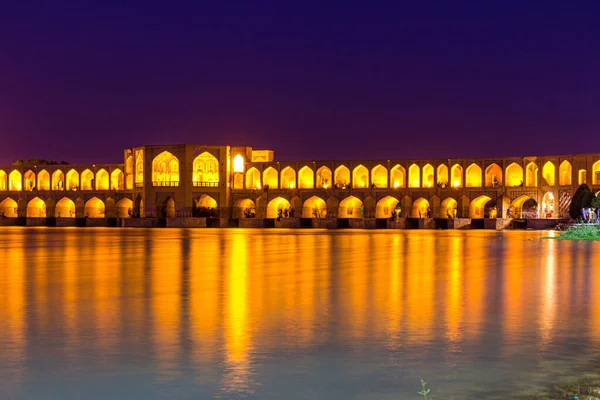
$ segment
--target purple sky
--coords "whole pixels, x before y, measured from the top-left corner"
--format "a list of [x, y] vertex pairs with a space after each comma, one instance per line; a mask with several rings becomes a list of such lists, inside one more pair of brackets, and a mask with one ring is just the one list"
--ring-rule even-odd
[[339, 6], [322, 6], [326, 2], [172, 1], [9, 1], [3, 3], [0, 15], [0, 163], [7, 164], [19, 158], [35, 157], [76, 162], [122, 162], [122, 149], [143, 144], [178, 143], [241, 144], [274, 149], [277, 159], [300, 159], [470, 157], [600, 152], [600, 41], [600, 1], [442, 1], [338, 2]]

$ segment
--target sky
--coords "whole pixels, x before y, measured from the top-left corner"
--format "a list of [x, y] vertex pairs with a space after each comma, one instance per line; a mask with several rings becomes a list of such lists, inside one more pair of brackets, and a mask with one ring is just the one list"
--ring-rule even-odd
[[141, 145], [176, 143], [242, 145], [275, 150], [277, 160], [495, 157], [600, 152], [600, 42], [600, 1], [481, 1], [439, 0], [358, 2], [290, 1], [48, 1], [6, 0], [0, 14], [0, 163], [7, 164], [21, 158], [40, 158], [77, 163], [123, 162], [123, 149]]

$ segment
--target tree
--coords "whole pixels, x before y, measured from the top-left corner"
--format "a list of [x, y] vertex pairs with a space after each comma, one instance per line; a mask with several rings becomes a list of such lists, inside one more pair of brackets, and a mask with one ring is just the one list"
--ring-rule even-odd
[[[590, 188], [585, 184], [581, 184], [574, 194], [572, 198], [571, 204], [569, 208], [569, 214], [572, 219], [578, 219], [581, 215], [581, 211], [583, 207], [583, 203], [585, 195], [588, 193], [592, 194]], [[588, 197], [585, 199], [591, 203], [591, 199]]]
[[592, 201], [592, 202], [591, 206], [595, 208], [600, 207], [600, 192]]

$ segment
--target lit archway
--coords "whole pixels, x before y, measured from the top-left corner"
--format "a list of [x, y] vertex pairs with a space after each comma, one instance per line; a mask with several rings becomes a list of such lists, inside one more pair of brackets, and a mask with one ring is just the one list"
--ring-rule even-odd
[[457, 214], [458, 204], [456, 200], [452, 198], [446, 198], [441, 204], [439, 217], [441, 218], [445, 218], [450, 219], [456, 218]]
[[466, 187], [482, 187], [482, 169], [477, 164], [473, 163], [466, 168]]
[[288, 166], [284, 168], [281, 172], [281, 187], [284, 188], [288, 188], [292, 189], [296, 187], [296, 173], [293, 168], [292, 168]]
[[[542, 168], [542, 176], [548, 186], [555, 186], [555, 167], [553, 163], [549, 161], [547, 161]], [[571, 177], [571, 165], [567, 162], [563, 162], [559, 167], [559, 173], [561, 176], [559, 179], [559, 184], [562, 177], [562, 175], [563, 168], [568, 168], [568, 180], [570, 185]]]
[[388, 188], [388, 173], [387, 168], [379, 164], [372, 169], [371, 174], [371, 181], [374, 186], [378, 188]]
[[377, 202], [376, 211], [376, 218], [391, 218], [392, 214], [396, 209], [398, 204], [399, 204], [399, 200], [394, 197], [390, 196], [386, 196]]
[[84, 216], [90, 218], [105, 218], [105, 205], [103, 201], [96, 197], [93, 197], [85, 203], [84, 208]]
[[469, 218], [485, 218], [485, 210], [486, 204], [492, 200], [489, 196], [481, 195], [473, 200], [470, 204], [469, 209]]
[[456, 164], [452, 167], [451, 172], [451, 181], [452, 187], [458, 188], [463, 186], [463, 169], [461, 165]]
[[253, 218], [256, 216], [255, 205], [254, 201], [247, 199], [240, 199], [234, 203], [232, 215], [233, 218]]
[[[571, 163], [566, 160], [563, 160], [558, 168], [558, 184], [561, 186], [570, 186], [572, 182], [573, 170]], [[550, 164], [546, 163], [546, 165], [552, 165], [552, 168], [548, 167], [548, 172], [544, 171], [544, 177], [550, 186], [554, 186], [554, 164], [550, 163]], [[551, 182], [547, 179], [552, 179], [552, 184]], [[544, 166], [544, 170], [546, 170], [546, 166]], [[546, 175], [548, 176], [546, 179]]]
[[298, 175], [298, 187], [302, 189], [310, 189], [314, 187], [314, 172], [310, 167], [306, 166], [304, 166], [299, 170]]
[[115, 205], [115, 209], [117, 218], [127, 218], [131, 216], [133, 212], [133, 201], [128, 198], [121, 198]]
[[70, 198], [64, 197], [56, 204], [55, 211], [55, 217], [60, 218], [75, 218], [75, 204]]
[[592, 181], [593, 185], [600, 185], [600, 160], [594, 163], [592, 169]]
[[512, 213], [512, 218], [537, 218], [538, 210], [537, 204], [536, 200], [526, 195], [522, 195], [512, 201], [510, 208]]
[[7, 198], [0, 202], [0, 214], [1, 216], [14, 218], [18, 217], [18, 206], [17, 202], [10, 198]]
[[332, 174], [331, 170], [327, 167], [325, 166], [321, 166], [317, 171], [316, 175], [317, 187], [318, 188], [325, 188], [323, 189], [331, 188], [332, 184]]
[[48, 171], [44, 169], [38, 173], [38, 182], [37, 189], [40, 190], [46, 191], [50, 190], [50, 175]]
[[353, 171], [352, 184], [354, 188], [365, 188], [369, 186], [368, 169], [362, 165], [356, 166]]
[[133, 188], [133, 158], [131, 155], [126, 158], [125, 165], [125, 187], [128, 191], [129, 190]]
[[168, 196], [169, 197], [163, 198], [157, 202], [157, 211], [158, 217], [165, 218], [174, 218], [176, 215], [176, 211], [175, 202], [172, 197]]
[[250, 167], [246, 172], [246, 183], [245, 187], [248, 189], [261, 189], [260, 173], [257, 168], [253, 167]]
[[578, 172], [578, 185], [587, 184], [587, 171], [584, 169], [580, 169]]
[[409, 168], [408, 174], [409, 174], [408, 182], [410, 188], [419, 188], [420, 186], [420, 169], [418, 165], [414, 164], [412, 164]]
[[240, 154], [239, 154], [234, 157], [233, 162], [233, 169], [234, 173], [243, 173], [245, 169], [245, 162], [244, 157]]
[[430, 212], [430, 206], [429, 201], [421, 197], [414, 201], [413, 205], [412, 206], [412, 215], [410, 215], [414, 218], [426, 218], [428, 214], [428, 209]]
[[46, 205], [43, 200], [35, 196], [27, 205], [27, 209], [26, 216], [36, 218], [42, 218], [46, 217]]
[[544, 218], [552, 218], [555, 208], [555, 198], [553, 193], [549, 191], [545, 193], [542, 199], [541, 212], [541, 217]]
[[7, 183], [8, 177], [5, 171], [1, 170], [0, 171], [0, 191], [6, 191], [8, 186]]
[[353, 196], [345, 197], [339, 204], [338, 218], [361, 218], [361, 209], [363, 204], [359, 199]]
[[75, 190], [79, 189], [79, 175], [77, 171], [73, 169], [72, 169], [67, 172], [66, 179], [67, 190]]
[[267, 206], [267, 218], [278, 218], [281, 209], [281, 214], [283, 214], [286, 209], [288, 210], [292, 207], [289, 201], [281, 197], [277, 197], [270, 201]]
[[347, 187], [350, 183], [350, 170], [345, 166], [344, 165], [340, 165], [335, 169], [334, 176], [334, 184], [338, 187], [343, 188]]
[[423, 168], [423, 186], [428, 188], [433, 187], [434, 183], [434, 169], [430, 164], [426, 164]]
[[24, 190], [29, 191], [33, 190], [35, 189], [36, 181], [36, 175], [33, 171], [29, 170], [27, 171], [26, 171], [23, 177], [24, 179]]
[[319, 197], [315, 196], [312, 196], [304, 202], [302, 210], [302, 218], [325, 218], [327, 214], [327, 205], [325, 201]]
[[9, 191], [21, 191], [22, 189], [22, 176], [20, 172], [16, 170], [13, 170], [9, 175]]
[[277, 189], [278, 187], [278, 175], [277, 170], [276, 170], [272, 167], [267, 167], [263, 172], [263, 182], [265, 186], [270, 188]]
[[390, 176], [391, 180], [391, 184], [393, 188], [404, 188], [405, 186], [405, 179], [406, 173], [404, 168], [400, 165], [395, 165], [391, 170]]
[[144, 153], [143, 149], [138, 149], [140, 150], [135, 150], [135, 183], [140, 186], [143, 185], [144, 179]]
[[525, 186], [532, 187], [537, 187], [538, 185], [538, 169], [537, 165], [533, 162], [531, 162], [527, 165], [526, 169], [525, 178]]
[[153, 186], [172, 186], [174, 187], [179, 186], [179, 162], [178, 158], [168, 151], [163, 151], [154, 158], [152, 162], [152, 178]]
[[60, 191], [64, 190], [65, 186], [65, 176], [62, 170], [55, 170], [52, 175], [52, 189], [58, 191]]
[[95, 179], [96, 186], [96, 190], [109, 190], [109, 176], [108, 172], [104, 169], [100, 169], [96, 174], [96, 181]]
[[87, 169], [81, 173], [81, 189], [84, 190], [93, 190], [93, 184], [94, 176], [91, 170]]
[[196, 206], [199, 208], [217, 208], [217, 202], [214, 198], [209, 195], [206, 194], [202, 194], [196, 201]]
[[111, 190], [124, 190], [124, 175], [122, 171], [118, 168], [111, 172]]
[[509, 187], [516, 187], [523, 186], [523, 168], [518, 164], [513, 162], [507, 167], [505, 172], [506, 180], [506, 185]]
[[193, 176], [192, 178], [194, 186], [205, 187], [218, 187], [219, 179], [219, 162], [217, 158], [208, 152], [204, 152], [195, 157], [193, 164]]
[[492, 163], [486, 168], [485, 173], [485, 187], [497, 187], [502, 186], [503, 179], [502, 178], [502, 170], [500, 166], [496, 163]]
[[448, 166], [444, 164], [440, 164], [437, 168], [437, 185], [441, 187], [444, 187], [449, 185], [451, 181], [450, 182]]

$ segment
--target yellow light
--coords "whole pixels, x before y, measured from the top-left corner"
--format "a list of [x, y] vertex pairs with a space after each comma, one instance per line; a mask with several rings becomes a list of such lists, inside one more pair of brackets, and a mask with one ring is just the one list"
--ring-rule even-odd
[[455, 180], [454, 183], [454, 187], [458, 187], [459, 186], [459, 182]]
[[415, 185], [413, 186], [419, 186], [419, 181], [418, 180], [414, 180], [413, 184]]
[[293, 184], [295, 183], [290, 183], [289, 187], [293, 189], [295, 185]]
[[323, 184], [323, 188], [326, 189], [327, 189], [328, 185], [327, 187], [327, 184]]
[[239, 172], [244, 172], [244, 160], [243, 156], [238, 154], [234, 158], [234, 172], [238, 173]]
[[259, 183], [261, 182], [257, 183], [257, 188], [260, 189], [261, 187], [261, 183]]
[[399, 186], [399, 182], [394, 182], [394, 188], [398, 188]]
[[360, 183], [362, 184], [359, 186], [364, 187], [365, 186], [364, 183]]

